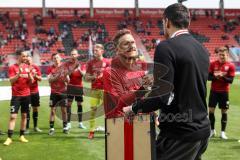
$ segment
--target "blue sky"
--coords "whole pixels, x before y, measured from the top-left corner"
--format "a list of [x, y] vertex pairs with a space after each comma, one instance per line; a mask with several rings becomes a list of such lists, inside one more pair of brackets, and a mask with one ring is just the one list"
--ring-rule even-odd
[[[63, 8], [88, 8], [89, 6], [89, 0], [46, 0], [46, 6], [52, 8], [52, 7]], [[134, 0], [93, 0], [94, 2], [94, 6], [97, 8], [133, 8], [134, 6]], [[42, 3], [42, 0], [0, 0], [0, 6], [3, 7], [3, 6], [8, 7], [41, 7]], [[185, 4], [187, 7], [192, 8], [218, 8], [219, 4], [219, 0], [187, 0], [189, 1], [182, 3]], [[139, 4], [140, 8], [164, 8], [169, 5], [173, 3], [177, 2], [177, 0], [139, 0]], [[231, 8], [240, 9], [240, 0], [225, 0], [225, 8]]]

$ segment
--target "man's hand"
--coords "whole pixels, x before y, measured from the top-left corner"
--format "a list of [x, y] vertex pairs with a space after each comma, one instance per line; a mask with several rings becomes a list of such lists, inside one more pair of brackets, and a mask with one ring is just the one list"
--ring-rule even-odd
[[77, 68], [82, 76], [85, 76], [86, 72], [82, 70], [80, 65], [79, 64], [78, 68]]
[[214, 71], [214, 76], [218, 79], [225, 76], [227, 74], [225, 72], [217, 71], [215, 73]]
[[220, 74], [220, 77], [223, 77], [227, 75], [228, 74], [224, 72], [220, 72], [219, 76]]
[[30, 78], [30, 83], [33, 83], [34, 82], [34, 78], [32, 73], [29, 68], [26, 68], [25, 71], [27, 72], [28, 76], [29, 80]]
[[218, 80], [221, 76], [221, 71], [215, 71], [214, 74], [214, 75]]
[[89, 82], [91, 82], [95, 81], [96, 77], [95, 75], [91, 75], [88, 73], [86, 73], [85, 76], [85, 80]]
[[145, 75], [142, 79], [142, 85], [146, 90], [151, 87], [152, 87], [153, 83], [153, 75]]
[[23, 63], [19, 64], [19, 67], [18, 74], [21, 74], [23, 71], [23, 67], [22, 69], [23, 64], [21, 64]]
[[103, 77], [103, 73], [99, 73], [101, 74], [96, 75], [98, 74], [95, 75], [96, 78], [94, 79], [99, 79]]
[[132, 113], [132, 106], [126, 106], [128, 107], [123, 107], [123, 111], [125, 114], [129, 114]]
[[26, 74], [30, 74], [31, 73], [29, 68], [27, 68], [24, 70], [28, 73]]
[[50, 75], [49, 73], [48, 78], [49, 83], [51, 83], [55, 81], [58, 77], [58, 76], [51, 74]]

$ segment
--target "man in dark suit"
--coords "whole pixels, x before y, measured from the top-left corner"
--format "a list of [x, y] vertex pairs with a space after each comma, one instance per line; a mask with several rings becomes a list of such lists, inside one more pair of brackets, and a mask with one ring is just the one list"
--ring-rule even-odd
[[[210, 133], [210, 123], [208, 117], [208, 113], [206, 101], [206, 84], [208, 77], [209, 55], [206, 49], [188, 33], [188, 29], [190, 22], [190, 16], [189, 11], [184, 5], [177, 3], [167, 7], [164, 12], [163, 17], [163, 21], [164, 33], [167, 40], [161, 42], [156, 48], [154, 58], [154, 84], [147, 98], [138, 100], [131, 106], [123, 108], [124, 113], [128, 113], [132, 111], [135, 113], [142, 112], [147, 113], [160, 109], [160, 114], [159, 118], [160, 124], [159, 126], [160, 130], [156, 144], [157, 158], [159, 160], [200, 160], [202, 155], [206, 150]], [[162, 65], [166, 66], [169, 69], [164, 74], [162, 70], [161, 71]], [[163, 88], [166, 92], [162, 92]]]

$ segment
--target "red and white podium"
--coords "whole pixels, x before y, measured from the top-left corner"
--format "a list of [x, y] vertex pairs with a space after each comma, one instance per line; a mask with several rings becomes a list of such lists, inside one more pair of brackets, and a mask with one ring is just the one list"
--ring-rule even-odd
[[130, 119], [122, 117], [115, 118], [105, 119], [106, 137], [105, 142], [106, 156], [106, 160], [156, 160], [155, 141], [155, 136], [156, 138], [154, 115], [152, 114], [142, 114], [135, 116], [130, 118]]

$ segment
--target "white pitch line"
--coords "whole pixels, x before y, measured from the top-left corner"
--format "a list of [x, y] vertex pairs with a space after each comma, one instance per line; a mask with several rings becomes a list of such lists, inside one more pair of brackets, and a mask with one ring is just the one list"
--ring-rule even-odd
[[[1, 86], [0, 89], [0, 101], [3, 100], [10, 100], [12, 95], [11, 86]], [[50, 94], [50, 87], [48, 86], [39, 86], [39, 92], [40, 96], [49, 96]]]

